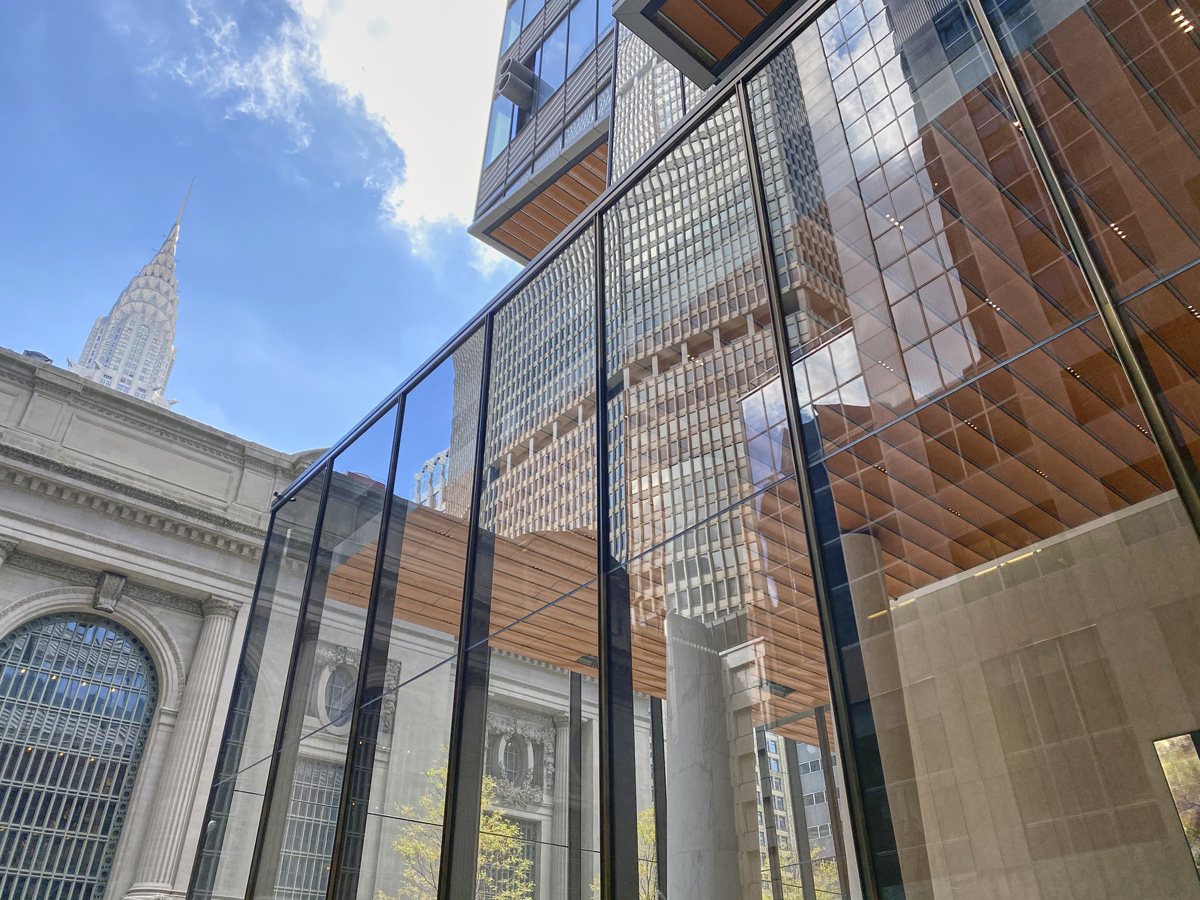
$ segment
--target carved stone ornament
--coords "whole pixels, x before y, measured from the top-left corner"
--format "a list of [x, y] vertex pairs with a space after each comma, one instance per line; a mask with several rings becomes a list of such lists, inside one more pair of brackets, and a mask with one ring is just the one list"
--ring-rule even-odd
[[0, 539], [0, 567], [2, 567], [11, 554], [15, 551], [18, 545], [18, 541], [12, 540]]
[[112, 612], [116, 608], [124, 589], [126, 581], [125, 577], [116, 573], [108, 572], [102, 572], [97, 582], [93, 600], [93, 605], [95, 609], [106, 612]]
[[380, 731], [384, 734], [389, 734], [393, 732], [397, 702], [397, 692], [400, 681], [401, 663], [395, 660], [389, 660], [386, 667], [383, 696], [381, 701], [380, 718]]
[[[497, 798], [505, 805], [526, 807], [539, 804], [553, 792], [555, 769], [555, 747], [556, 729], [550, 716], [505, 705], [494, 701], [489, 703], [487, 722], [487, 732], [490, 740], [502, 741], [512, 735], [522, 738], [531, 745], [540, 745], [542, 749], [542, 774], [541, 783], [535, 783], [533, 766], [528, 769], [520, 781], [514, 782], [502, 777], [495, 778]], [[494, 744], [487, 752], [499, 752]]]
[[361, 653], [359, 649], [351, 648], [328, 641], [318, 640], [315, 652], [315, 661], [319, 667], [332, 667], [343, 664], [355, 667], [359, 665]]

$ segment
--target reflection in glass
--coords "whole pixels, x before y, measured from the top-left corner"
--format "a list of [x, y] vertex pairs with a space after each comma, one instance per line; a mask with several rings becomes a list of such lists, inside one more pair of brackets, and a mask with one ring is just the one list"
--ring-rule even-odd
[[1195, 101], [1200, 94], [1200, 52], [1194, 32], [1197, 10], [1186, 3], [1149, 5], [1127, 0], [1057, 4], [1035, 0], [984, 3], [1024, 96], [1112, 295], [1128, 302], [1118, 308], [1169, 418], [1174, 440], [1196, 471], [1200, 371], [1192, 354], [1175, 348], [1194, 348], [1200, 338], [1194, 268], [1200, 261], [1200, 124]]
[[312, 552], [315, 527], [327, 472], [323, 471], [314, 476], [275, 512], [264, 550], [262, 572], [250, 616], [245, 646], [239, 665], [209, 803], [204, 833], [193, 872], [189, 895], [200, 899], [244, 894], [250, 870], [257, 830], [263, 806], [265, 786], [276, 736], [304, 584]]
[[[375, 589], [375, 603], [356, 737], [350, 756], [349, 808], [342, 826], [343, 844], [338, 877], [329, 895], [337, 900], [386, 896], [411, 900], [434, 896], [441, 857], [443, 812], [454, 673], [448, 662], [457, 652], [465, 574], [471, 494], [474, 478], [484, 336], [480, 330], [465, 340], [446, 360], [406, 393], [384, 552]], [[346, 568], [347, 581], [356, 568]]]
[[285, 710], [283, 743], [277, 760], [274, 792], [258, 852], [267, 860], [278, 860], [275, 872], [259, 869], [252, 896], [293, 900], [317, 900], [326, 894], [337, 819], [337, 801], [341, 795], [351, 725], [346, 718], [334, 719], [325, 701], [331, 690], [337, 695], [337, 681], [348, 677], [357, 684], [396, 425], [396, 409], [392, 408], [332, 459], [330, 479], [291, 675], [292, 691]]

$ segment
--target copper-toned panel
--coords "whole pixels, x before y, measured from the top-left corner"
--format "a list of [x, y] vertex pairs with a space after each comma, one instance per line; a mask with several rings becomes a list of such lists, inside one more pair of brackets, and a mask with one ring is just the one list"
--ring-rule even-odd
[[684, 32], [718, 60], [728, 56], [738, 45], [739, 41], [705, 10], [690, 0], [666, 0], [659, 12], [666, 17], [678, 28]]
[[710, 10], [744, 39], [763, 22], [763, 17], [745, 0], [709, 0], [706, 4]]

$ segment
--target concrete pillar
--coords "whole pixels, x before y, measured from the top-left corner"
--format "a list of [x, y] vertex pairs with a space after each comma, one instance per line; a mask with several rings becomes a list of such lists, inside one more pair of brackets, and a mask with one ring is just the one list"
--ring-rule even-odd
[[665, 622], [667, 662], [667, 695], [665, 715], [668, 816], [668, 881], [672, 895], [690, 900], [728, 900], [742, 896], [738, 857], [738, 838], [731, 772], [723, 665], [704, 623], [669, 612]]
[[563, 898], [567, 897], [567, 884], [570, 796], [570, 715], [559, 714], [554, 717], [555, 733], [555, 765], [552, 815], [549, 854], [551, 860], [550, 873], [550, 897]]
[[126, 896], [130, 898], [176, 894], [174, 887], [187, 826], [193, 805], [198, 799], [201, 763], [209, 740], [235, 619], [240, 604], [223, 598], [211, 597], [203, 602], [204, 621], [187, 679], [164, 770], [163, 779], [155, 798], [134, 884]]

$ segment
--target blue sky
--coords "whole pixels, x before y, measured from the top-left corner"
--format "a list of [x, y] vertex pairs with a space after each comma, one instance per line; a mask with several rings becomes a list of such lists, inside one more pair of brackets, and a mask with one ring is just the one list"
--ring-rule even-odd
[[0, 346], [44, 351], [60, 364], [78, 354], [96, 317], [105, 312], [166, 236], [192, 175], [196, 182], [182, 225], [177, 268], [181, 294], [176, 365], [166, 394], [180, 400], [176, 412], [288, 452], [329, 445], [497, 293], [518, 268], [466, 235], [480, 163], [503, 4], [481, 0], [456, 5], [450, 18], [442, 4], [389, 0], [40, 0], [0, 4], [0, 230]]

